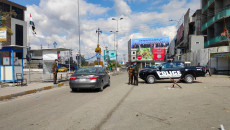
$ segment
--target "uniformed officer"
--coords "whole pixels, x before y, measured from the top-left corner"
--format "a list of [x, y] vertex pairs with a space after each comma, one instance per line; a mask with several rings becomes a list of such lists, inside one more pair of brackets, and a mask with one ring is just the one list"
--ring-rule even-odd
[[58, 67], [57, 63], [58, 65], [58, 60], [56, 58], [52, 66], [53, 78], [53, 83], [56, 84], [57, 84], [57, 76], [58, 71]]
[[128, 85], [133, 84], [133, 68], [134, 70], [133, 65], [131, 65], [128, 69], [129, 79], [129, 80], [128, 84], [130, 84]]
[[139, 70], [138, 72], [139, 69], [137, 65], [137, 62], [135, 62], [134, 65], [133, 76], [134, 74], [134, 85], [138, 86], [138, 74]]

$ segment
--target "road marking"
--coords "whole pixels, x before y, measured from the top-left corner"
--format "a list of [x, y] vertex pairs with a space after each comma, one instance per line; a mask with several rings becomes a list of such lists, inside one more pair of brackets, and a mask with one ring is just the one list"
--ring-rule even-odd
[[124, 101], [134, 88], [134, 87], [133, 85], [130, 89], [122, 98], [116, 105], [106, 116], [95, 128], [95, 130], [100, 130], [103, 125], [110, 119], [113, 114]]

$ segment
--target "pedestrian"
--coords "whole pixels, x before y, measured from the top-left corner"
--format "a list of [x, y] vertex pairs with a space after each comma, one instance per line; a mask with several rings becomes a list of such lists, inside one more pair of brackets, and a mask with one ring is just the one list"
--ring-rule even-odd
[[210, 77], [211, 75], [211, 74], [209, 62], [208, 62], [206, 66], [206, 75], [208, 72]]
[[133, 65], [130, 65], [129, 69], [128, 67], [129, 80], [128, 84], [131, 85], [129, 84], [133, 84], [133, 68], [134, 70]]
[[56, 84], [57, 84], [57, 76], [58, 71], [58, 67], [57, 63], [58, 65], [58, 60], [56, 58], [52, 66], [53, 78], [53, 83]]
[[134, 85], [138, 86], [138, 71], [139, 73], [138, 69], [139, 69], [136, 61], [134, 64], [134, 69], [133, 73], [134, 77]]

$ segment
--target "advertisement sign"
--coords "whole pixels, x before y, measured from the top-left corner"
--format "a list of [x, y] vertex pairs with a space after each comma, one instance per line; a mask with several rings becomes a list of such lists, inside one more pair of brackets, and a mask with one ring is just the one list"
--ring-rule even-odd
[[139, 50], [138, 48], [137, 55], [137, 59], [140, 61], [149, 61], [153, 60], [153, 53], [151, 52], [151, 48], [140, 48]]
[[165, 53], [165, 48], [155, 48], [151, 51], [153, 51], [153, 60], [156, 61], [164, 61]]
[[104, 50], [104, 58], [105, 62], [107, 60], [113, 61], [111, 60], [116, 60], [116, 51], [114, 50], [106, 50], [108, 51]]
[[5, 28], [0, 28], [0, 41], [6, 41], [7, 39], [7, 29]]
[[58, 58], [57, 53], [57, 51], [43, 51], [43, 60], [52, 61], [53, 61]]
[[184, 28], [183, 23], [177, 31], [177, 42], [178, 44], [181, 40], [183, 36]]
[[168, 47], [169, 45], [169, 37], [156, 37], [152, 38], [146, 38], [132, 39], [132, 41], [131, 48], [135, 49], [146, 48], [152, 48], [150, 49], [154, 48], [163, 47]]
[[226, 57], [230, 57], [230, 53], [229, 52], [225, 52], [223, 53], [215, 53], [211, 54], [211, 58], [217, 58]]

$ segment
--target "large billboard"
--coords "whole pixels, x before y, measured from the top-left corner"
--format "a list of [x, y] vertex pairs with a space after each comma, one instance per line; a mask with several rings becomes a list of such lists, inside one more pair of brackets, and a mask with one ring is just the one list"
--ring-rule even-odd
[[104, 50], [104, 59], [105, 61], [110, 60], [110, 61], [115, 60], [116, 60], [116, 51], [114, 50]]
[[155, 37], [151, 38], [146, 38], [132, 39], [132, 43], [131, 46], [133, 49], [137, 48], [135, 49], [142, 48], [153, 48], [164, 47], [168, 47], [169, 45], [169, 37]]
[[156, 37], [154, 38], [148, 38], [132, 39], [132, 47], [133, 49], [137, 49], [137, 61], [164, 61], [165, 57], [165, 47], [168, 47], [169, 45], [169, 37]]

